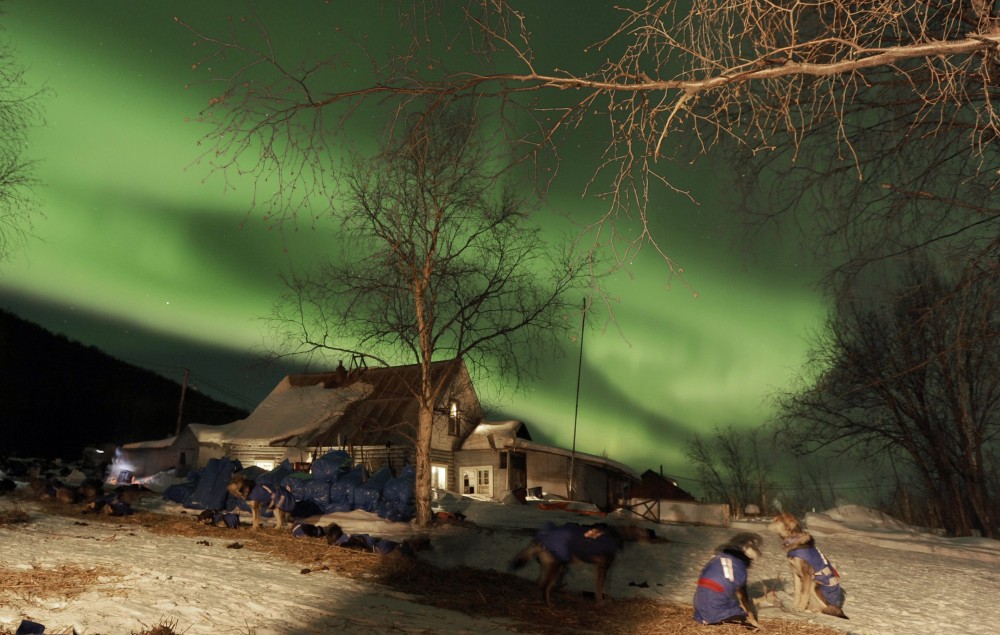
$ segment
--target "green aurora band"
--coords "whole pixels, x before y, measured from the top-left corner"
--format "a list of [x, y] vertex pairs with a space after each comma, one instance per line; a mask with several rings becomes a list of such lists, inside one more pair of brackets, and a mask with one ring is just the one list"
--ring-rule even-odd
[[[194, 121], [210, 95], [193, 72], [192, 36], [173, 21], [175, 13], [208, 29], [225, 29], [225, 8], [237, 13], [244, 3], [170, 2], [17, 0], [7, 3], [4, 24], [33, 85], [46, 84], [54, 93], [45, 103], [47, 125], [32, 132], [31, 155], [40, 161], [42, 215], [36, 221], [33, 240], [0, 271], [0, 305], [55, 332], [157, 370], [176, 362], [229, 391], [218, 396], [250, 408], [267, 393], [282, 373], [251, 380], [243, 367], [213, 365], [213, 356], [249, 360], [262, 346], [263, 322], [281, 288], [278, 273], [322, 253], [328, 235], [306, 227], [284, 233], [269, 228], [259, 215], [248, 216], [250, 183], [227, 183], [196, 162], [205, 126]], [[640, 470], [662, 467], [669, 475], [686, 473], [682, 450], [691, 431], [709, 432], [716, 426], [754, 426], [769, 419], [768, 394], [787, 383], [804, 361], [807, 335], [821, 322], [826, 306], [808, 284], [814, 274], [794, 245], [757, 243], [752, 261], [733, 252], [740, 228], [717, 200], [723, 182], [707, 160], [682, 174], [700, 205], [672, 193], [658, 193], [657, 237], [675, 259], [686, 266], [687, 281], [698, 295], [675, 281], [668, 290], [664, 265], [651, 251], [640, 254], [630, 271], [611, 281], [619, 301], [612, 321], [596, 310], [584, 339], [576, 450], [609, 457]], [[547, 364], [523, 392], [498, 394], [488, 380], [479, 387], [495, 418], [523, 418], [538, 439], [570, 447], [573, 440], [579, 340], [566, 341], [564, 356]], [[575, 214], [598, 214], [603, 202], [580, 198], [581, 186], [561, 183], [548, 204], [573, 207]], [[294, 30], [306, 22], [301, 13], [274, 28]], [[595, 164], [582, 163], [577, 178], [581, 184]], [[340, 19], [335, 8], [326, 7], [328, 24]]]

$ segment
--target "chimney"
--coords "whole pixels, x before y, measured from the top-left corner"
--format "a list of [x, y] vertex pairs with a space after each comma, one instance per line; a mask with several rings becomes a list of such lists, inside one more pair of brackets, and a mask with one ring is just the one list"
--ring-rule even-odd
[[342, 360], [338, 361], [338, 366], [335, 371], [335, 386], [340, 387], [346, 385], [348, 377], [348, 373], [346, 369], [343, 365]]

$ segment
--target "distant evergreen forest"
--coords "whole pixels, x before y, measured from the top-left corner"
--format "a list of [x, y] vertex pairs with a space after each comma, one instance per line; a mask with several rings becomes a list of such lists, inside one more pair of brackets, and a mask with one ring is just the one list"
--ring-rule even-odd
[[[50, 332], [40, 326], [0, 309], [0, 417], [4, 437], [0, 444], [0, 455], [50, 458], [79, 459], [85, 447], [167, 438], [176, 432], [182, 387], [180, 383], [114, 358], [98, 349]], [[247, 411], [216, 400], [195, 390], [185, 390], [183, 423], [222, 424], [245, 418]]]

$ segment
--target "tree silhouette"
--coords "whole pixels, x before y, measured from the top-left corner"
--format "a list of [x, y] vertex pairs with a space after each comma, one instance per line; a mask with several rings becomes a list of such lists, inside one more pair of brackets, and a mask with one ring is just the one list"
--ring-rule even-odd
[[998, 536], [997, 508], [998, 474], [995, 461], [1000, 423], [1000, 325], [998, 321], [998, 268], [964, 277], [956, 284], [927, 263], [909, 266], [895, 293], [880, 306], [860, 297], [843, 299], [813, 346], [810, 368], [817, 369], [817, 377], [805, 379], [801, 390], [781, 394], [778, 403], [782, 416], [782, 436], [798, 454], [826, 449], [868, 460], [890, 457], [919, 476], [949, 535], [969, 535], [975, 530], [988, 537]]
[[498, 181], [492, 171], [496, 150], [482, 134], [472, 113], [438, 112], [431, 115], [414, 115], [408, 133], [386, 143], [382, 152], [372, 158], [352, 157], [343, 176], [345, 191], [335, 241], [344, 248], [334, 258], [311, 271], [287, 278], [288, 292], [277, 305], [271, 320], [279, 355], [358, 355], [390, 367], [401, 360], [421, 366], [420, 381], [410, 387], [418, 404], [418, 423], [410, 433], [416, 449], [417, 522], [424, 526], [431, 521], [431, 436], [436, 408], [459, 366], [456, 362], [447, 373], [432, 374], [432, 362], [461, 359], [474, 369], [494, 368], [499, 376], [515, 382], [525, 377], [538, 359], [555, 354], [559, 336], [575, 326], [577, 296], [570, 303], [566, 294], [584, 282], [583, 269], [589, 263], [544, 242], [537, 227], [528, 225], [524, 199], [513, 181]]
[[24, 70], [17, 62], [13, 49], [6, 44], [0, 43], [0, 261], [8, 259], [30, 232], [34, 211], [38, 207], [32, 195], [33, 191], [39, 184], [33, 173], [34, 163], [26, 154], [28, 130], [39, 122], [41, 118], [40, 103], [44, 90], [31, 90], [24, 78]]

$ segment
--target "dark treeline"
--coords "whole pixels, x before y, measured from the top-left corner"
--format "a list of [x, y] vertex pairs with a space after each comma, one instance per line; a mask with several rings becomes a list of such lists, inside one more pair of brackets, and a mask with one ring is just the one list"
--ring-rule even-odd
[[[79, 457], [86, 446], [124, 443], [169, 437], [176, 432], [182, 385], [150, 371], [118, 360], [97, 349], [56, 334], [0, 309], [0, 412], [3, 434], [0, 454], [72, 459]], [[227, 423], [248, 416], [246, 411], [213, 399], [195, 390], [186, 390], [183, 421], [211, 424]]]

